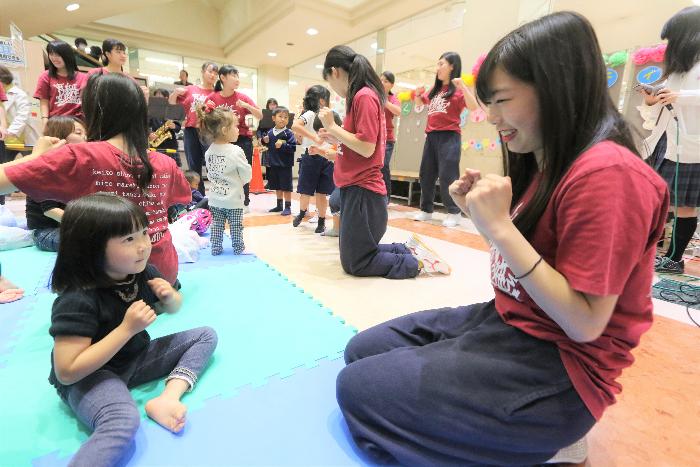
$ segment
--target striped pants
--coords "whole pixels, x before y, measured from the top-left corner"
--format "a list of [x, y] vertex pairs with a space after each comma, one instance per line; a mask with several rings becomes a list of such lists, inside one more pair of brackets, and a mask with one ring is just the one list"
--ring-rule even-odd
[[242, 216], [243, 218], [243, 208], [228, 209], [210, 206], [210, 210], [213, 218], [211, 234], [211, 247], [212, 255], [220, 255], [223, 251], [223, 235], [226, 221], [228, 220], [229, 224], [233, 250], [234, 254], [241, 254], [245, 247], [242, 233], [243, 229]]

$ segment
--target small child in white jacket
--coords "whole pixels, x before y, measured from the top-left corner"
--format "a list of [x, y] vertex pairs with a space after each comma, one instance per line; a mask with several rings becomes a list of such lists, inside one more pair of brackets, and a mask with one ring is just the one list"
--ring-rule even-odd
[[238, 117], [226, 107], [217, 107], [213, 101], [208, 100], [197, 110], [200, 126], [200, 133], [204, 139], [212, 142], [205, 154], [208, 177], [212, 184], [207, 193], [213, 218], [211, 236], [211, 247], [212, 255], [220, 255], [223, 251], [223, 234], [226, 220], [228, 219], [234, 255], [242, 254], [245, 246], [242, 233], [243, 229], [244, 185], [251, 180], [252, 170], [241, 148], [231, 143], [238, 139]]

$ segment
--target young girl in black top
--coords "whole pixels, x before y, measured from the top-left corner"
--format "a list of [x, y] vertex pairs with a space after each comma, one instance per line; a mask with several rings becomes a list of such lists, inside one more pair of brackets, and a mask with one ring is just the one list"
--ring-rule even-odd
[[166, 384], [162, 394], [146, 403], [145, 410], [149, 417], [172, 432], [180, 432], [185, 425], [186, 406], [179, 401], [182, 395], [193, 388], [218, 343], [214, 329], [202, 327], [151, 340], [146, 330], [159, 313], [174, 313], [180, 308], [182, 297], [148, 262], [151, 246], [146, 215], [142, 209], [130, 201], [110, 193], [96, 193], [70, 202], [65, 211], [61, 225], [61, 240], [52, 279], [52, 289], [59, 294], [53, 305], [50, 332], [53, 337], [52, 367], [49, 380], [76, 415], [93, 433], [71, 460], [70, 465], [117, 465], [130, 445], [140, 422], [140, 414], [128, 389], [165, 376]]

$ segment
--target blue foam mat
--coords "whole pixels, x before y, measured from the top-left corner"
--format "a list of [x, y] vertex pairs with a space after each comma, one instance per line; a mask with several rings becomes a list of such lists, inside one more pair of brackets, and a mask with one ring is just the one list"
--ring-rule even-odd
[[[172, 316], [162, 315], [148, 329], [153, 338], [197, 326], [210, 325], [219, 333], [219, 344], [210, 367], [202, 376], [195, 391], [187, 397], [186, 402], [193, 414], [212, 397], [219, 395], [230, 396], [243, 385], [263, 385], [271, 375], [291, 375], [298, 366], [313, 365], [317, 359], [339, 355], [355, 331], [267, 265], [249, 256], [242, 262], [222, 262], [216, 267], [184, 271], [179, 275], [183, 285], [184, 305], [179, 313]], [[53, 295], [45, 291], [38, 294], [35, 300], [20, 301], [16, 306], [23, 316], [13, 326], [11, 348], [1, 357], [0, 378], [14, 394], [22, 394], [21, 404], [13, 397], [0, 398], [0, 431], [5, 433], [0, 449], [0, 465], [26, 465], [32, 459], [58, 449], [57, 455], [63, 457], [75, 451], [88, 435], [47, 382], [52, 342], [48, 332]], [[158, 380], [135, 389], [131, 392], [139, 407], [162, 390], [163, 382]]]
[[[2, 265], [3, 274], [16, 285], [25, 290], [25, 295], [32, 295], [47, 287], [52, 269], [55, 262], [56, 253], [42, 251], [33, 246], [19, 249], [4, 251], [0, 251], [0, 262]], [[4, 305], [0, 305], [1, 310]]]
[[[182, 434], [174, 435], [152, 422], [142, 424], [136, 437], [134, 448], [124, 463], [131, 466], [270, 466], [330, 466], [375, 465], [353, 444], [335, 399], [335, 382], [337, 374], [344, 366], [342, 359], [320, 361], [318, 366], [310, 369], [300, 369], [288, 378], [275, 378], [260, 388], [248, 388], [231, 398], [218, 397], [208, 401], [206, 406], [188, 415], [187, 426]], [[53, 454], [34, 461], [36, 467], [66, 465], [69, 459]]]

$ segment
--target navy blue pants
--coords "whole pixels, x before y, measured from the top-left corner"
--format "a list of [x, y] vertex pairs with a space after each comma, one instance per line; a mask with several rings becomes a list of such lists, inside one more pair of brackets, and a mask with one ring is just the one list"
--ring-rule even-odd
[[385, 153], [384, 164], [381, 170], [386, 188], [387, 192], [387, 200], [390, 200], [391, 194], [391, 181], [390, 164], [393, 153], [395, 142], [391, 141], [387, 141], [386, 144]]
[[460, 209], [454, 202], [449, 193], [449, 185], [460, 177], [459, 166], [461, 151], [461, 135], [453, 131], [434, 131], [427, 134], [424, 147], [419, 173], [419, 178], [421, 189], [420, 209], [425, 212], [432, 213], [435, 193], [435, 184], [439, 177], [440, 192], [442, 202], [450, 214], [460, 213]]
[[388, 217], [386, 205], [386, 200], [384, 196], [358, 186], [349, 186], [340, 189], [340, 198], [342, 218], [339, 237], [341, 265], [346, 273], [356, 276], [378, 276], [393, 279], [402, 279], [415, 277], [419, 272], [417, 259], [413, 256], [404, 244], [378, 244], [386, 231]]
[[[245, 155], [249, 165], [253, 166], [252, 165], [253, 147], [251, 138], [247, 136], [239, 136], [238, 140], [234, 144], [240, 147], [243, 151]], [[249, 183], [244, 184], [244, 206], [248, 206], [250, 202], [249, 193]]]
[[205, 163], [204, 157], [208, 146], [203, 143], [200, 138], [198, 129], [193, 127], [186, 127], [184, 131], [184, 148], [187, 161], [190, 170], [197, 172], [200, 176], [200, 181], [198, 189], [202, 195], [205, 195], [205, 189], [202, 174], [202, 168]]
[[312, 196], [316, 193], [327, 195], [331, 194], [336, 187], [333, 181], [334, 163], [319, 155], [309, 155], [308, 150], [302, 155], [299, 167], [299, 172], [297, 186], [297, 193], [305, 195]]
[[60, 228], [47, 228], [45, 229], [35, 229], [32, 234], [35, 244], [40, 250], [44, 251], [57, 252], [60, 241]]
[[554, 344], [537, 339], [503, 322], [491, 302], [468, 306], [422, 311], [395, 319], [361, 332], [352, 338], [345, 349], [346, 366], [337, 377], [337, 399], [351, 433], [359, 447], [376, 460], [386, 462], [397, 460], [400, 464], [434, 466], [531, 465], [545, 462], [559, 450], [582, 438], [596, 422], [573, 387]]

